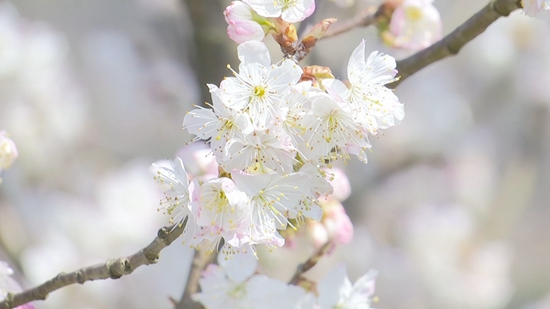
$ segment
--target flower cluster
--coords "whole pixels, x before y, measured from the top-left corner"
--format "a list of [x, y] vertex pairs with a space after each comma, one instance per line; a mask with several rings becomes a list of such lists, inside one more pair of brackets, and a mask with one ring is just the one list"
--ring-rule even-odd
[[316, 289], [308, 291], [300, 286], [290, 285], [278, 280], [256, 273], [258, 263], [256, 258], [249, 252], [236, 254], [232, 259], [226, 259], [218, 256], [218, 265], [210, 264], [203, 273], [200, 280], [201, 292], [193, 295], [193, 299], [201, 303], [208, 309], [241, 309], [245, 308], [280, 309], [309, 309], [356, 308], [369, 309], [374, 289], [376, 271], [370, 271], [352, 284], [347, 276], [345, 265], [341, 264], [329, 271], [322, 280], [316, 284]]
[[222, 238], [231, 248], [228, 253], [250, 248], [258, 244], [279, 247], [285, 242], [278, 232], [301, 222], [306, 218], [321, 220], [323, 213], [316, 199], [332, 193], [330, 169], [326, 170], [334, 159], [349, 159], [353, 154], [366, 163], [366, 152], [370, 147], [369, 136], [376, 135], [380, 130], [396, 125], [404, 116], [403, 105], [386, 85], [396, 79], [395, 61], [392, 57], [374, 52], [366, 58], [363, 41], [354, 51], [348, 65], [349, 87], [339, 80], [326, 78], [314, 84], [310, 81], [301, 81], [303, 70], [299, 65], [288, 59], [272, 65], [269, 52], [263, 42], [249, 41], [238, 46], [239, 71], [222, 81], [221, 86], [209, 85], [212, 98], [211, 109], [199, 107], [188, 112], [182, 126], [197, 137], [193, 140], [207, 140], [218, 165], [218, 177], [207, 178], [188, 175], [181, 159], [177, 159], [168, 166], [156, 166], [157, 178], [165, 186], [167, 197], [161, 203], [161, 208], [171, 215], [174, 223], [186, 223], [183, 241], [193, 247], [203, 244], [214, 251]]

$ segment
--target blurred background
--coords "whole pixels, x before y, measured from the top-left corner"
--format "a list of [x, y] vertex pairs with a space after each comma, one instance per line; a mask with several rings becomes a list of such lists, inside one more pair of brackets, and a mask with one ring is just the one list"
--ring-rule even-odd
[[[149, 243], [169, 219], [156, 210], [162, 194], [149, 171], [150, 163], [173, 157], [191, 137], [179, 129], [186, 110], [209, 99], [205, 82], [217, 84], [229, 73], [225, 64], [237, 65], [236, 44], [227, 38], [222, 12], [230, 1], [182, 0], [19, 0], [0, 2], [0, 130], [6, 130], [19, 148], [19, 158], [11, 169], [2, 172], [0, 191], [0, 260], [8, 261], [16, 272], [16, 278], [25, 288], [37, 285], [59, 273], [135, 252]], [[356, 228], [353, 242], [339, 248], [308, 275], [313, 279], [320, 278], [332, 265], [346, 261], [352, 281], [372, 268], [379, 270], [375, 308], [550, 309], [550, 24], [531, 19], [518, 11], [496, 23], [454, 57], [435, 63], [402, 83], [396, 91], [407, 111], [403, 123], [373, 140], [373, 150], [366, 165], [354, 160], [345, 165], [352, 187], [352, 196], [343, 203]], [[66, 288], [50, 295], [47, 301], [34, 303], [37, 308], [171, 308], [169, 297], [180, 298], [193, 252], [177, 242], [163, 251], [158, 265], [140, 268], [131, 276]], [[348, 57], [363, 37], [369, 50], [380, 50], [401, 59], [412, 53], [383, 47], [374, 28], [361, 28], [320, 42], [303, 63], [330, 66], [337, 77], [345, 78]], [[294, 250], [284, 248], [261, 256], [264, 271], [285, 281], [314, 248], [306, 245]], [[450, 32], [489, 1], [436, 0], [435, 5], [441, 12], [445, 33]], [[343, 1], [317, 0], [316, 20], [333, 16], [343, 20], [380, 1], [371, 0]], [[282, 55], [270, 37], [265, 39], [275, 60]]]

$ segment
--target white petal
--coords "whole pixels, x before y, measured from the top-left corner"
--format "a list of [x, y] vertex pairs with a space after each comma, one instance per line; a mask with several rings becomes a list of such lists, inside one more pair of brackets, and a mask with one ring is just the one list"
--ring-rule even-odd
[[266, 67], [270, 67], [271, 63], [269, 51], [266, 46], [263, 42], [253, 41], [250, 41], [243, 43], [238, 46], [238, 57], [241, 62], [241, 67], [249, 64], [250, 63], [258, 63]]
[[[228, 277], [233, 281], [237, 283], [242, 283], [252, 276], [255, 272], [257, 268], [258, 262], [257, 257], [250, 251], [244, 252], [240, 251], [231, 256], [226, 256], [222, 254], [218, 254], [218, 264], [224, 268], [226, 272]], [[222, 252], [225, 250], [221, 250]]]

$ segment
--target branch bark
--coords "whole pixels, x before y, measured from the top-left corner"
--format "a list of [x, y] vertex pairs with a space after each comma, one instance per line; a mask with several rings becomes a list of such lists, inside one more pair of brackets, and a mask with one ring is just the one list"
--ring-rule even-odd
[[482, 9], [453, 31], [442, 39], [431, 46], [407, 58], [397, 62], [397, 69], [401, 79], [391, 84], [387, 84], [391, 88], [395, 88], [402, 82], [409, 77], [427, 66], [444, 58], [457, 54], [462, 47], [482, 33], [494, 22], [501, 17], [505, 17], [515, 10], [522, 8], [521, 0], [492, 0]]
[[322, 246], [316, 251], [312, 255], [308, 260], [298, 266], [292, 278], [289, 282], [289, 284], [297, 285], [302, 277], [303, 274], [313, 268], [319, 261], [319, 260], [329, 252], [334, 249], [335, 245], [331, 240]]
[[181, 235], [185, 226], [185, 224], [175, 226], [165, 227], [159, 230], [156, 237], [148, 246], [129, 256], [115, 259], [109, 259], [104, 263], [83, 268], [70, 273], [60, 273], [55, 277], [36, 287], [17, 294], [9, 294], [4, 301], [0, 302], [0, 309], [11, 309], [35, 300], [45, 300], [49, 293], [53, 292], [66, 286], [78, 283], [82, 284], [88, 281], [107, 279], [117, 279], [125, 275], [131, 274], [134, 270], [143, 265], [149, 265], [157, 262], [161, 250], [168, 246]]
[[202, 272], [206, 267], [206, 266], [214, 261], [217, 256], [216, 252], [205, 252], [205, 250], [201, 250], [197, 249], [195, 253], [184, 292], [179, 302], [174, 309], [199, 309], [204, 308], [201, 303], [196, 302], [192, 299], [192, 295], [196, 293], [200, 292], [199, 285], [199, 280], [202, 274]]
[[367, 27], [373, 25], [377, 23], [377, 9], [373, 7], [374, 8], [369, 8], [363, 11], [352, 18], [341, 23], [337, 23], [332, 27], [323, 35], [322, 39], [324, 39], [338, 35], [349, 31], [355, 28], [360, 27]]

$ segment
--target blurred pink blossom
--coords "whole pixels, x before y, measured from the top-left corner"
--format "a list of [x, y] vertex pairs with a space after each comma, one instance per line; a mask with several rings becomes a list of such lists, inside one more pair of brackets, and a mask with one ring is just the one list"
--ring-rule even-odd
[[390, 31], [393, 37], [392, 41], [388, 42], [395, 47], [417, 50], [427, 47], [440, 39], [442, 35], [442, 24], [439, 12], [432, 4], [433, 0], [405, 0], [394, 12], [391, 19], [390, 27]]
[[[0, 301], [4, 300], [8, 293], [18, 293], [23, 291], [21, 287], [11, 276], [13, 273], [13, 271], [6, 262], [0, 260]], [[15, 309], [35, 309], [31, 304], [26, 304], [21, 306], [16, 307]]]
[[541, 20], [550, 20], [550, 0], [523, 0], [524, 13], [529, 16], [534, 17]]
[[15, 143], [9, 138], [7, 132], [2, 130], [0, 133], [0, 173], [4, 169], [8, 169], [18, 157], [18, 152]]
[[345, 173], [342, 169], [335, 167], [331, 169], [326, 171], [329, 176], [329, 181], [333, 188], [333, 192], [331, 196], [332, 197], [339, 201], [344, 201], [350, 196], [351, 192], [351, 188], [349, 180]]

